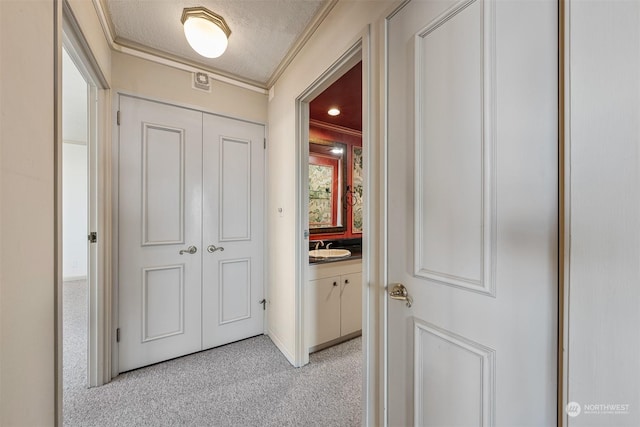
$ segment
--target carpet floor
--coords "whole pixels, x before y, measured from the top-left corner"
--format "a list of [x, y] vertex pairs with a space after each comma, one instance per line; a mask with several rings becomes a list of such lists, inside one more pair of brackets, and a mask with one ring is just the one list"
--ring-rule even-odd
[[361, 426], [362, 362], [361, 338], [357, 338], [311, 355], [309, 364], [302, 368], [293, 368], [267, 336], [256, 337], [122, 374], [105, 386], [86, 389], [86, 282], [66, 282], [64, 288], [64, 385], [63, 408], [64, 426]]

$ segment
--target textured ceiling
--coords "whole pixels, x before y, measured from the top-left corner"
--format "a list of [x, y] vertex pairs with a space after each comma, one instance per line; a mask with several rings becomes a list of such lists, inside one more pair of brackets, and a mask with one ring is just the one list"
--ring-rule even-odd
[[[115, 41], [121, 44], [130, 46], [141, 45], [191, 62], [202, 64], [211, 69], [218, 70], [239, 78], [265, 85], [283, 59], [327, 0], [201, 0], [195, 1], [173, 0], [105, 0], [115, 35]], [[224, 17], [232, 32], [226, 52], [221, 57], [213, 59], [204, 58], [193, 51], [186, 40], [180, 20], [184, 7], [203, 6]]]

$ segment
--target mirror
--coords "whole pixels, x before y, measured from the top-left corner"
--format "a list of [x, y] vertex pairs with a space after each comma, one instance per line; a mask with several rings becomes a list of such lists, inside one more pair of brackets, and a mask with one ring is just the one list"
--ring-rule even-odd
[[346, 206], [343, 201], [343, 197], [346, 192], [346, 166], [347, 160], [346, 145], [338, 142], [315, 140], [309, 142], [309, 229], [311, 234], [328, 233], [343, 233], [346, 229], [345, 219], [346, 215]]

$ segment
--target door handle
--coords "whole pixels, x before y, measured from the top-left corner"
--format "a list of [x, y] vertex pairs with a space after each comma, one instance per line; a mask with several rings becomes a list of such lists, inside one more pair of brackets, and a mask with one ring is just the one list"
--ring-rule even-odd
[[207, 251], [210, 253], [213, 253], [219, 250], [220, 251], [224, 251], [224, 247], [217, 247], [214, 245], [210, 245], [207, 247]]
[[407, 290], [404, 285], [400, 283], [395, 283], [393, 287], [389, 293], [390, 298], [397, 300], [405, 301], [407, 307], [409, 308], [412, 306], [413, 300], [409, 295]]
[[197, 251], [197, 247], [193, 246], [189, 246], [186, 250], [184, 249], [179, 251], [179, 254], [182, 255], [186, 253], [191, 254], [195, 254]]

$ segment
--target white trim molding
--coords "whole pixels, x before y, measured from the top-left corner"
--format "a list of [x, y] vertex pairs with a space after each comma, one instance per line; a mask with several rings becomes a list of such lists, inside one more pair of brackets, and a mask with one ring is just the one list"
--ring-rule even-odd
[[294, 43], [266, 82], [260, 82], [246, 79], [234, 74], [225, 72], [206, 65], [157, 50], [117, 36], [114, 25], [107, 11], [105, 0], [92, 0], [104, 34], [112, 50], [130, 55], [184, 71], [205, 73], [212, 79], [266, 95], [284, 71], [302, 49], [320, 25], [338, 2], [338, 0], [329, 0], [324, 3], [302, 33]]
[[[433, 20], [414, 36], [415, 74], [415, 117], [423, 117], [426, 110], [423, 91], [425, 73], [419, 69], [425, 62], [422, 46], [428, 36], [443, 25], [452, 20], [469, 6], [477, 2], [480, 4], [480, 36], [482, 43], [480, 71], [481, 75], [480, 85], [481, 101], [479, 114], [481, 118], [481, 133], [480, 137], [481, 149], [481, 205], [479, 214], [482, 228], [479, 252], [480, 260], [480, 277], [462, 277], [452, 273], [430, 269], [424, 265], [423, 247], [424, 241], [418, 238], [414, 243], [414, 275], [425, 279], [494, 297], [496, 296], [495, 281], [496, 253], [496, 225], [495, 118], [495, 9], [493, 1], [475, 0], [462, 0]], [[415, 228], [420, 236], [424, 235], [421, 219], [425, 217], [423, 197], [424, 168], [421, 163], [423, 158], [424, 136], [421, 121], [415, 119], [415, 179], [414, 183], [415, 199], [421, 201], [415, 205]]]
[[495, 350], [470, 340], [452, 332], [445, 330], [434, 325], [414, 318], [414, 418], [415, 425], [419, 425], [423, 417], [423, 399], [424, 393], [422, 387], [423, 383], [417, 379], [426, 378], [422, 371], [423, 349], [421, 342], [425, 335], [429, 335], [445, 342], [462, 352], [477, 358], [479, 379], [479, 389], [476, 390], [480, 403], [477, 425], [484, 427], [493, 426], [495, 421]]

